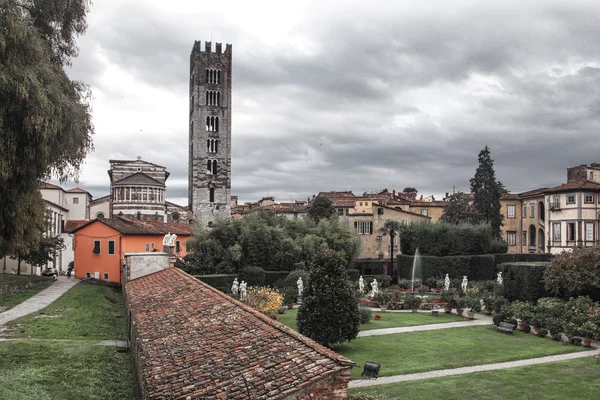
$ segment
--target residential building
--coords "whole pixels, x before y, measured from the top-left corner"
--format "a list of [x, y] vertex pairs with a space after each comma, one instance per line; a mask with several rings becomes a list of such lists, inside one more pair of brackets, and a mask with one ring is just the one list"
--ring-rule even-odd
[[438, 222], [441, 218], [448, 203], [444, 201], [435, 200], [432, 195], [428, 200], [424, 200], [414, 201], [410, 203], [409, 211], [425, 216], [430, 218], [432, 223]]
[[[176, 268], [167, 267], [157, 272], [151, 271], [124, 284], [126, 303], [131, 321], [132, 352], [136, 367], [141, 398], [222, 399], [279, 399], [297, 400], [318, 399], [339, 400], [347, 398], [347, 386], [355, 363], [246, 305], [217, 290]], [[133, 264], [128, 258], [126, 265]]]
[[[539, 188], [519, 194], [520, 198], [520, 210], [516, 210], [520, 218], [521, 224], [519, 228], [518, 241], [517, 247], [520, 249], [519, 253], [543, 253], [547, 252], [546, 245], [546, 217], [547, 213], [544, 192], [548, 188]], [[509, 243], [509, 253], [513, 253], [511, 245]]]
[[210, 227], [217, 218], [230, 218], [231, 214], [230, 198], [231, 186], [231, 111], [232, 77], [232, 46], [227, 44], [223, 53], [221, 43], [216, 43], [213, 51], [211, 42], [206, 42], [203, 50], [200, 41], [195, 41], [190, 57], [189, 101], [190, 99], [189, 124], [188, 208], [193, 214], [201, 227]]
[[186, 243], [193, 233], [193, 228], [187, 224], [137, 220], [123, 217], [96, 219], [88, 222], [73, 230], [74, 240], [74, 253], [75, 277], [80, 278], [93, 278], [108, 282], [121, 283], [121, 266], [125, 258], [125, 253], [153, 252], [163, 250], [163, 239], [166, 234], [173, 234], [178, 235], [172, 253], [178, 257], [184, 257], [187, 253]]
[[517, 194], [508, 193], [501, 196], [500, 202], [501, 206], [501, 214], [503, 215], [502, 238], [508, 245], [508, 253], [520, 253], [522, 249], [519, 245], [521, 226], [520, 210], [521, 206], [521, 197]]

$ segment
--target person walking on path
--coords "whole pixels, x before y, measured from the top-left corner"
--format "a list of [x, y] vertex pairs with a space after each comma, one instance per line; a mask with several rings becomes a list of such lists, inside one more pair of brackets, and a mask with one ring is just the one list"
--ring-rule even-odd
[[79, 280], [59, 276], [57, 280], [52, 285], [16, 306], [4, 312], [0, 313], [0, 326], [21, 317], [38, 311], [46, 307], [65, 293], [72, 287], [77, 284]]

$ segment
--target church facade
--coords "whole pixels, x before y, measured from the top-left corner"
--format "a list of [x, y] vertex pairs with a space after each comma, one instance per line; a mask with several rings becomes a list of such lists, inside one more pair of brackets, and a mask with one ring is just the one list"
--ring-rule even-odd
[[227, 43], [223, 52], [222, 43], [216, 43], [213, 50], [211, 42], [206, 42], [203, 49], [200, 41], [195, 41], [190, 58], [190, 74], [189, 97], [190, 104], [189, 125], [188, 209], [193, 213], [195, 222], [201, 227], [210, 228], [217, 219], [230, 219], [231, 167], [231, 130], [232, 46]]

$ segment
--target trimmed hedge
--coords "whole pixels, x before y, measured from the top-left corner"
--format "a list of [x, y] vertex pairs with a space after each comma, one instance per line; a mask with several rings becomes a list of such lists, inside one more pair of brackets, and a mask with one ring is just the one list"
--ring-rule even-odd
[[[236, 276], [241, 283], [241, 280], [238, 276], [238, 274], [220, 274], [218, 275], [193, 275], [198, 279], [217, 289], [227, 293], [231, 293], [231, 287]], [[264, 285], [275, 287], [275, 283], [276, 281], [285, 279], [290, 272], [288, 271], [264, 271]]]
[[389, 258], [385, 259], [369, 260], [356, 260], [352, 263], [351, 268], [359, 270], [359, 275], [361, 274], [376, 275], [383, 274], [387, 265], [389, 265]]
[[237, 277], [237, 274], [220, 274], [218, 275], [194, 275], [194, 277], [211, 286], [225, 293], [231, 293], [231, 287], [235, 278]]
[[552, 254], [548, 253], [519, 253], [517, 254], [495, 254], [495, 262], [497, 266], [504, 263], [529, 262], [549, 262], [552, 258]]
[[[422, 272], [422, 279], [433, 277], [439, 279], [445, 277], [445, 274], [449, 274], [451, 278], [457, 278], [466, 275], [471, 280], [488, 280], [494, 278], [494, 274], [495, 260], [494, 255], [488, 254], [486, 255], [454, 256], [443, 257], [427, 256], [420, 256]], [[397, 256], [397, 264], [399, 277], [402, 279], [411, 279], [414, 256], [401, 254]]]
[[423, 255], [436, 256], [440, 257], [449, 256], [480, 255], [490, 254], [497, 251], [507, 251], [507, 247], [493, 239], [493, 233], [492, 229], [489, 225], [481, 224], [461, 224], [457, 225], [444, 223], [437, 223], [433, 224], [419, 224], [403, 225], [400, 235], [401, 254], [414, 255], [417, 249]]
[[545, 291], [543, 280], [544, 273], [550, 264], [549, 262], [514, 262], [512, 263], [505, 263], [498, 265], [497, 270], [503, 272], [504, 297], [508, 298], [511, 301], [520, 300], [534, 302], [540, 298], [551, 296]]

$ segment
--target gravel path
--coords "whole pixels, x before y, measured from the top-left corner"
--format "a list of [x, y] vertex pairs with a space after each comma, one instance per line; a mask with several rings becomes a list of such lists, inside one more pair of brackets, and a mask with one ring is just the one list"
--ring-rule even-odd
[[588, 351], [559, 355], [542, 357], [515, 361], [489, 364], [474, 366], [432, 371], [420, 373], [383, 377], [373, 380], [354, 380], [349, 383], [349, 388], [358, 388], [410, 381], [449, 376], [504, 369], [525, 366], [541, 364], [552, 362], [581, 358], [600, 355], [600, 350], [596, 349]]
[[0, 326], [21, 317], [38, 311], [46, 307], [61, 296], [80, 281], [74, 278], [68, 278], [64, 276], [59, 276], [57, 281], [49, 287], [33, 296], [22, 303], [5, 312], [0, 313]]
[[473, 326], [490, 325], [492, 324], [492, 318], [481, 314], [476, 314], [475, 319], [466, 321], [444, 323], [425, 325], [402, 327], [388, 328], [368, 330], [359, 332], [358, 336], [361, 337], [393, 334], [400, 333], [435, 330], [452, 328]]

